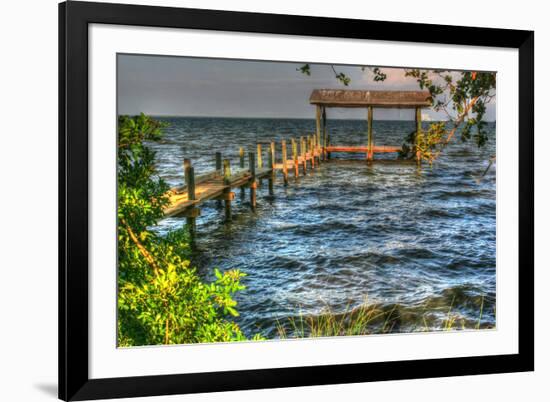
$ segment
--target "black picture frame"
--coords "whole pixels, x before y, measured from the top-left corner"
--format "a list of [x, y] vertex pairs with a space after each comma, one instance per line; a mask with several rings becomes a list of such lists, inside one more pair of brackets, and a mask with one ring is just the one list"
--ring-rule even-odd
[[[360, 20], [252, 13], [70, 1], [59, 5], [59, 398], [66, 400], [80, 400], [281, 387], [512, 372], [534, 371], [534, 31]], [[519, 278], [519, 342], [517, 354], [320, 366], [100, 379], [89, 379], [88, 328], [88, 80], [88, 27], [90, 23], [278, 34], [497, 47], [516, 48], [519, 52], [519, 234], [518, 274]]]

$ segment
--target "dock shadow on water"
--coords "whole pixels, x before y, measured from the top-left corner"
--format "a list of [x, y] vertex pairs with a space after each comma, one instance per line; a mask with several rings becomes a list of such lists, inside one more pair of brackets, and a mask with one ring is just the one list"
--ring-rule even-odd
[[[290, 174], [288, 186], [284, 186], [280, 174], [276, 179], [273, 195], [269, 195], [267, 179], [257, 188], [257, 208], [251, 211], [247, 196], [241, 197], [237, 189], [230, 222], [224, 222], [224, 208], [212, 200], [204, 204], [197, 222], [197, 238], [193, 261], [205, 279], [209, 279], [214, 267], [224, 270], [238, 268], [247, 274], [243, 281], [247, 288], [236, 295], [240, 316], [235, 319], [248, 336], [259, 332], [269, 338], [397, 333], [434, 330], [492, 328], [496, 326], [496, 221], [495, 168], [490, 169], [482, 181], [474, 179], [486, 168], [488, 159], [494, 152], [494, 124], [489, 124], [490, 145], [483, 149], [459, 143], [452, 145], [433, 167], [383, 159], [368, 165], [359, 153], [351, 162], [333, 154], [331, 161], [297, 178]], [[180, 185], [183, 180], [181, 162], [184, 157], [192, 159], [196, 170], [209, 171], [214, 165], [214, 152], [221, 152], [238, 167], [239, 148], [252, 149], [256, 143], [298, 136], [315, 126], [311, 120], [255, 119], [170, 118], [164, 143], [150, 145], [156, 150], [160, 175], [172, 185]], [[359, 143], [363, 140], [365, 123], [361, 121], [328, 121], [328, 128], [335, 143], [340, 138]], [[399, 121], [377, 121], [378, 137], [398, 145], [412, 123]], [[182, 227], [185, 218], [171, 217], [161, 222], [158, 231]]]

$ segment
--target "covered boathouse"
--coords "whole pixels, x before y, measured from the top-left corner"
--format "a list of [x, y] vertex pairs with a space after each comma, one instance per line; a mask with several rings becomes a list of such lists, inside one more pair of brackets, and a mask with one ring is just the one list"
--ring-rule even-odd
[[[367, 161], [373, 161], [375, 153], [396, 153], [401, 150], [401, 146], [375, 146], [372, 127], [373, 123], [373, 108], [406, 108], [415, 109], [416, 132], [421, 132], [421, 109], [432, 107], [432, 99], [428, 91], [397, 91], [375, 90], [353, 90], [331, 89], [315, 89], [310, 95], [309, 103], [316, 106], [316, 133], [318, 141], [322, 145], [323, 159], [329, 158], [331, 152], [365, 153]], [[367, 108], [367, 144], [363, 146], [332, 145], [326, 127], [326, 108]], [[417, 152], [417, 161], [419, 161], [419, 156]]]

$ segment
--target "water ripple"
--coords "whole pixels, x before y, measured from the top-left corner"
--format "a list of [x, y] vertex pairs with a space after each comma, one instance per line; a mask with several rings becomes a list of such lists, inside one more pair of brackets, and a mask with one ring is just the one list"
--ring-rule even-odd
[[[303, 314], [318, 314], [328, 305], [332, 311], [339, 312], [368, 300], [400, 314], [399, 331], [414, 330], [420, 318], [429, 325], [441, 324], [451, 305], [462, 314], [465, 324], [479, 322], [480, 305], [484, 303], [481, 325], [495, 325], [496, 234], [495, 167], [478, 183], [477, 178], [486, 167], [488, 158], [494, 154], [494, 138], [485, 150], [463, 144], [452, 145], [432, 168], [424, 166], [419, 170], [414, 163], [391, 162], [389, 154], [380, 157], [386, 161], [367, 166], [362, 155], [354, 155], [349, 161], [337, 154], [319, 169], [296, 179], [291, 173], [289, 187], [283, 187], [280, 176], [275, 184], [275, 196], [269, 196], [265, 180], [259, 191], [257, 212], [250, 212], [246, 196], [241, 200], [238, 190], [231, 223], [222, 223], [223, 209], [213, 201], [204, 205], [198, 223], [199, 241], [195, 262], [205, 279], [211, 279], [213, 266], [222, 269], [239, 268], [248, 274], [244, 281], [247, 289], [238, 295], [239, 323], [248, 334], [260, 331], [267, 335], [275, 335], [275, 321]], [[214, 168], [214, 152], [219, 151], [237, 167], [239, 146], [254, 151], [256, 143], [303, 135], [314, 130], [314, 120], [170, 118], [171, 127], [162, 143], [150, 145], [157, 150], [159, 174], [173, 186], [183, 182], [182, 159], [191, 158], [198, 174]], [[334, 143], [360, 144], [365, 142], [365, 121], [329, 121], [328, 129]], [[412, 131], [415, 123], [375, 121], [374, 136], [381, 145], [400, 144], [405, 134]], [[162, 221], [158, 230], [162, 231], [183, 225], [181, 217]], [[489, 125], [490, 134], [494, 136], [495, 126]]]

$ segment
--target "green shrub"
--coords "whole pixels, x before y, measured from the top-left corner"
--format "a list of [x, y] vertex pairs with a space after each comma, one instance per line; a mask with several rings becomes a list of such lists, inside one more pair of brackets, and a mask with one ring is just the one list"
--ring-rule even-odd
[[238, 341], [246, 339], [237, 324], [227, 318], [238, 315], [234, 293], [245, 288], [241, 283], [244, 274], [236, 269], [222, 273], [215, 270], [216, 281], [209, 283], [201, 281], [195, 269], [190, 266], [190, 251], [188, 235], [184, 229], [172, 231], [166, 236], [162, 236], [148, 229], [163, 217], [163, 210], [168, 201], [165, 195], [168, 187], [164, 181], [155, 175], [154, 152], [143, 143], [160, 140], [162, 134], [163, 124], [143, 114], [135, 117], [121, 116], [119, 122], [118, 167], [118, 346]]

